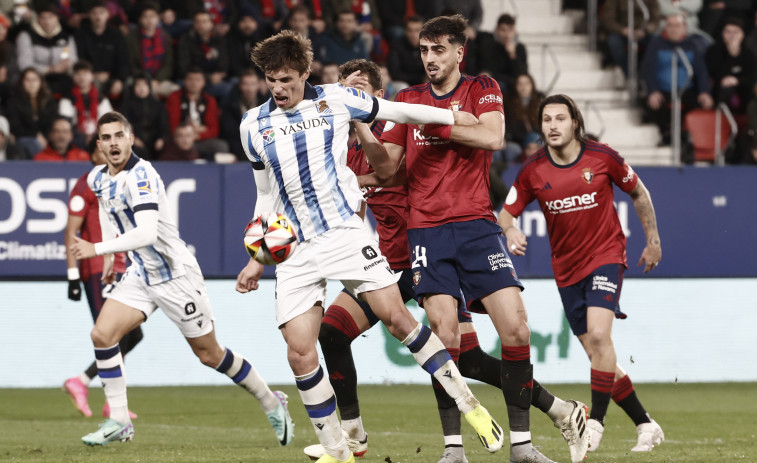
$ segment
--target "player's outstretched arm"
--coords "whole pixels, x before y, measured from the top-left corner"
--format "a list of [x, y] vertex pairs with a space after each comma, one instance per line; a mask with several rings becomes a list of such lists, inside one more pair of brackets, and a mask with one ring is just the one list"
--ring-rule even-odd
[[253, 290], [257, 290], [259, 286], [258, 282], [262, 276], [264, 265], [252, 258], [250, 258], [248, 264], [242, 269], [238, 275], [236, 283], [236, 291], [240, 293], [247, 293]]
[[463, 119], [464, 115], [456, 117], [451, 110], [433, 107], [425, 105], [388, 101], [389, 100], [378, 99], [379, 107], [375, 118], [381, 120], [386, 120], [398, 123], [423, 124], [440, 124], [450, 126], [455, 124], [458, 120], [462, 123], [472, 123], [472, 119]]
[[515, 256], [521, 256], [525, 255], [527, 244], [526, 236], [521, 232], [516, 223], [516, 218], [503, 208], [498, 217], [498, 222], [502, 229], [507, 241], [508, 252]]
[[158, 216], [158, 209], [144, 209], [134, 212], [135, 228], [124, 233], [116, 238], [105, 240], [99, 243], [93, 244], [79, 238], [74, 237], [75, 243], [72, 247], [72, 251], [75, 257], [80, 260], [93, 257], [97, 255], [112, 254], [119, 252], [131, 251], [154, 244], [157, 240]]
[[633, 201], [634, 207], [640, 219], [646, 237], [647, 243], [642, 253], [637, 265], [641, 266], [643, 262], [645, 264], [644, 273], [647, 273], [657, 266], [661, 260], [661, 243], [657, 225], [656, 216], [649, 191], [639, 177], [636, 187], [629, 194]]

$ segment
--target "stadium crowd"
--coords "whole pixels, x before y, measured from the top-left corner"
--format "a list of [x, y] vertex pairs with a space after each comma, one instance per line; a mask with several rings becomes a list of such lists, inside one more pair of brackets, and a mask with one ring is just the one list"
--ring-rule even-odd
[[[501, 14], [492, 32], [480, 29], [484, 11], [480, 0], [456, 1], [406, 0], [209, 0], [201, 2], [102, 0], [16, 0], [0, 4], [0, 160], [24, 159], [51, 160], [75, 159], [75, 148], [84, 149], [93, 135], [97, 117], [113, 109], [123, 112], [135, 124], [135, 151], [145, 159], [226, 162], [245, 159], [237, 131], [242, 114], [267, 99], [264, 82], [248, 57], [255, 44], [285, 28], [297, 31], [311, 40], [315, 55], [310, 83], [336, 83], [339, 65], [356, 58], [368, 59], [381, 65], [388, 100], [403, 88], [426, 80], [418, 46], [418, 34], [425, 19], [459, 12], [469, 19], [468, 40], [461, 71], [468, 75], [487, 74], [499, 82], [507, 103], [506, 148], [494, 154], [493, 180], [511, 163], [518, 163], [541, 146], [533, 117], [542, 97], [528, 71], [527, 47], [518, 41], [515, 16]], [[757, 163], [757, 91], [757, 33], [754, 0], [644, 0], [651, 17], [646, 23], [637, 5], [634, 36], [639, 40], [641, 93], [644, 97], [646, 119], [659, 125], [664, 144], [670, 144], [670, 49], [680, 45], [694, 64], [694, 76], [682, 96], [684, 113], [696, 107], [710, 108], [724, 101], [739, 122], [740, 136], [727, 161], [734, 163]], [[600, 33], [608, 67], [616, 64], [627, 74], [627, 0], [599, 1]], [[70, 146], [52, 143], [54, 122], [61, 117], [70, 122]], [[562, 7], [586, 10], [586, 0], [566, 0]], [[502, 185], [495, 185], [491, 197], [500, 201], [501, 191]]]

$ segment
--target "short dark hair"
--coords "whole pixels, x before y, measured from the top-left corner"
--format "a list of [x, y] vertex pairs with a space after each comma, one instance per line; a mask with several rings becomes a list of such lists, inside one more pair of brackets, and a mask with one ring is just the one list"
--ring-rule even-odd
[[185, 79], [187, 75], [191, 73], [194, 74], [200, 74], [204, 76], [205, 78], [205, 74], [201, 66], [197, 65], [191, 65], [187, 70], [185, 77]]
[[251, 59], [264, 73], [288, 69], [295, 70], [301, 75], [309, 71], [313, 58], [313, 53], [311, 41], [293, 30], [285, 30], [257, 44], [251, 53]]
[[87, 11], [90, 12], [94, 9], [99, 7], [100, 8], [106, 8], [107, 10], [107, 5], [105, 1], [101, 0], [92, 0], [89, 5]]
[[451, 44], [458, 44], [460, 47], [465, 45], [467, 37], [465, 33], [469, 22], [461, 14], [456, 14], [451, 16], [439, 16], [431, 19], [424, 24], [420, 32], [420, 38], [435, 42], [439, 42], [442, 38], [447, 37]]
[[504, 25], [515, 26], [516, 22], [516, 19], [511, 15], [506, 13], [501, 15], [500, 15], [497, 21], [497, 27], [504, 24]]
[[344, 63], [339, 67], [340, 79], [344, 78], [356, 71], [360, 71], [362, 74], [367, 76], [369, 84], [373, 87], [374, 90], [378, 90], [383, 88], [381, 73], [379, 66], [374, 62], [363, 59], [354, 59]]
[[733, 25], [740, 28], [743, 32], [745, 28], [744, 23], [744, 22], [741, 18], [733, 16], [729, 16], [731, 17], [726, 18], [723, 24], [723, 29], [724, 27], [729, 25]]
[[97, 123], [98, 133], [101, 126], [109, 123], [120, 122], [122, 123], [126, 132], [132, 133], [132, 128], [130, 123], [126, 117], [122, 113], [115, 111], [110, 111], [99, 118]]
[[145, 11], [152, 10], [156, 12], [156, 13], [160, 13], [161, 9], [159, 3], [156, 2], [151, 0], [146, 0], [140, 4], [138, 8], [139, 14], [140, 17]]
[[90, 62], [86, 60], [80, 59], [74, 64], [73, 68], [73, 72], [75, 73], [79, 71], [85, 70], [88, 71], [93, 72], [93, 66]]
[[[574, 100], [565, 94], [556, 94], [546, 97], [540, 104], [538, 112], [538, 118], [539, 124], [541, 124], [544, 108], [550, 104], [564, 104], [567, 108], [572, 120], [576, 121], [576, 127], [574, 133], [574, 137], [580, 142], [586, 141], [584, 122], [581, 112]], [[540, 133], [544, 139], [543, 131], [540, 129]]]

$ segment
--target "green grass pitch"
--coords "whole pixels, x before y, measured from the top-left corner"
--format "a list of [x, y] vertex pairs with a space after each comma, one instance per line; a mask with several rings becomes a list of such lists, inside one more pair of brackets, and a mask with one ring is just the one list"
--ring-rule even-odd
[[[291, 386], [280, 388], [290, 395], [290, 409], [296, 424], [295, 439], [290, 447], [280, 447], [257, 402], [239, 388], [230, 387], [134, 387], [129, 389], [130, 407], [140, 415], [135, 422], [135, 439], [129, 443], [112, 443], [105, 447], [90, 448], [81, 443], [80, 437], [94, 430], [101, 419], [80, 416], [63, 391], [50, 389], [0, 389], [0, 462], [308, 462], [301, 449], [317, 440], [295, 388]], [[667, 441], [650, 453], [634, 454], [629, 451], [635, 443], [636, 433], [632, 423], [617, 406], [611, 404], [604, 439], [598, 452], [590, 454], [586, 462], [689, 462], [724, 461], [757, 462], [757, 383], [727, 383], [723, 384], [639, 384], [636, 389], [648, 410], [664, 429]], [[436, 463], [442, 451], [443, 443], [432, 390], [427, 386], [359, 386], [363, 419], [369, 434], [369, 450], [362, 462], [403, 463]], [[569, 453], [559, 433], [541, 411], [531, 408], [533, 442], [547, 455], [558, 462], [570, 462]], [[463, 424], [463, 435], [468, 459], [472, 462], [507, 462], [507, 448], [493, 455], [487, 453], [474, 438], [470, 426]], [[503, 426], [507, 427], [506, 409], [500, 392], [488, 386], [474, 385], [472, 390]], [[548, 388], [561, 397], [590, 401], [589, 385], [553, 385]], [[92, 387], [89, 405], [98, 416], [104, 400], [101, 389]]]

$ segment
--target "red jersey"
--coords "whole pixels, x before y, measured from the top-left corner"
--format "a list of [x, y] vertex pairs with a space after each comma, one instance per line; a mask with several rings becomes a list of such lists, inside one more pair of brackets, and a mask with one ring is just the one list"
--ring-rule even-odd
[[[383, 141], [405, 147], [406, 157], [408, 194], [410, 210], [408, 225], [409, 229], [435, 227], [446, 223], [469, 221], [480, 219], [495, 221], [489, 194], [490, 185], [489, 175], [492, 153], [488, 150], [472, 148], [434, 137], [425, 137], [417, 125], [387, 123], [382, 137]], [[435, 96], [430, 83], [409, 87], [398, 94], [396, 101], [419, 104], [469, 112], [476, 116], [493, 111], [504, 113], [501, 91], [496, 81], [486, 76], [463, 76], [455, 89], [445, 95]]]
[[558, 287], [565, 287], [575, 284], [600, 266], [615, 263], [626, 265], [626, 242], [614, 204], [613, 183], [627, 193], [635, 188], [638, 178], [633, 170], [618, 153], [606, 145], [586, 140], [576, 161], [569, 165], [563, 166], [553, 163], [545, 146], [526, 160], [518, 173], [504, 205], [505, 210], [517, 218], [530, 202], [537, 199], [545, 217], [551, 248], [553, 270]]
[[[101, 242], [102, 238], [99, 216], [99, 205], [96, 196], [88, 186], [87, 179], [89, 171], [79, 178], [72, 191], [69, 200], [69, 214], [85, 218], [80, 229], [81, 238], [87, 241], [94, 243]], [[92, 258], [79, 261], [80, 265], [80, 275], [82, 280], [86, 281], [94, 274], [103, 272], [103, 256], [97, 256]], [[124, 253], [119, 253], [115, 255], [114, 270], [117, 273], [125, 273], [126, 264], [125, 266], [126, 259]]]
[[[367, 202], [377, 222], [377, 230], [379, 237], [379, 248], [389, 263], [392, 269], [410, 269], [410, 260], [407, 230], [408, 203], [407, 198], [407, 187], [404, 185], [390, 188], [373, 188], [365, 194]], [[347, 165], [358, 176], [372, 173], [373, 169], [368, 162], [367, 157], [357, 139], [348, 149]], [[376, 121], [371, 127], [372, 135], [380, 140], [386, 121]]]

